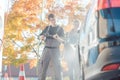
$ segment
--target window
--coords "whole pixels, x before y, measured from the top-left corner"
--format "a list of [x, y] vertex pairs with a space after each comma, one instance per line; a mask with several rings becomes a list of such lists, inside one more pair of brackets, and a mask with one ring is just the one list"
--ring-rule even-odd
[[99, 25], [99, 36], [100, 38], [104, 38], [114, 35], [118, 33], [120, 33], [120, 26], [119, 28], [120, 22], [120, 14], [119, 16], [120, 12], [120, 8], [109, 8], [111, 9], [108, 8], [106, 9], [100, 10], [99, 13], [100, 11]]
[[89, 35], [88, 36], [88, 41], [89, 45], [93, 42], [93, 38], [94, 36], [93, 31], [90, 31]]
[[93, 41], [94, 40], [95, 40], [97, 36], [97, 19], [96, 10], [93, 10], [90, 16], [89, 22], [88, 25], [89, 30], [88, 35], [88, 37], [89, 41], [88, 41], [90, 45]]

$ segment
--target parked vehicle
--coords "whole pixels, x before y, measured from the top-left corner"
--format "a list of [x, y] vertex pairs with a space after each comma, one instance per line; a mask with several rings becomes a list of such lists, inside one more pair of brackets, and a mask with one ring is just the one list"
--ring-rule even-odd
[[80, 34], [80, 53], [82, 54], [83, 70], [83, 79], [88, 80], [120, 80], [120, 0], [93, 0], [91, 7], [86, 17], [85, 23], [83, 27], [81, 27]]

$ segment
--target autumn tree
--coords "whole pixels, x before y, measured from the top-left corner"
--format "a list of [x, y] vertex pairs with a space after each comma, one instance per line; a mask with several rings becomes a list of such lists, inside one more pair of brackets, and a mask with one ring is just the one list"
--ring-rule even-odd
[[[36, 37], [35, 32], [37, 32], [38, 28], [42, 26], [42, 24], [44, 24], [39, 18], [38, 16], [41, 14], [42, 9], [40, 5], [42, 1], [42, 0], [19, 0], [15, 1], [13, 5], [11, 10], [6, 14], [5, 19], [6, 19], [5, 22], [5, 28], [4, 41], [4, 45], [3, 56], [7, 57], [6, 61], [5, 59], [4, 62], [6, 64], [12, 64], [19, 65], [17, 64], [22, 63], [26, 61], [27, 59], [27, 53], [32, 52], [35, 45]], [[15, 58], [18, 56], [18, 55], [19, 54], [22, 56], [18, 59]], [[31, 35], [26, 35], [27, 33], [27, 32]]]
[[[3, 56], [8, 57], [6, 58], [8, 59], [4, 60], [4, 64], [11, 64], [18, 65], [21, 63], [26, 62], [27, 58], [27, 54], [30, 53], [38, 53], [36, 49], [37, 49], [39, 44], [37, 43], [39, 42], [38, 37], [39, 32], [40, 34], [40, 29], [43, 30], [48, 23], [46, 22], [48, 22], [46, 18], [43, 20], [42, 18], [42, 14], [44, 14], [44, 11], [47, 11], [45, 15], [46, 16], [50, 13], [54, 13], [59, 19], [64, 19], [67, 15], [68, 17], [68, 25], [65, 26], [69, 26], [64, 28], [65, 30], [66, 31], [71, 31], [69, 30], [70, 28], [68, 27], [72, 26], [71, 22], [72, 24], [73, 19], [82, 19], [83, 15], [82, 17], [79, 12], [81, 8], [80, 3], [79, 5], [79, 0], [67, 0], [63, 1], [61, 0], [64, 5], [62, 6], [56, 2], [57, 0], [21, 0], [16, 0], [12, 6], [12, 8], [6, 13], [5, 18], [5, 28], [4, 41], [4, 45]], [[19, 54], [21, 56], [17, 59], [16, 59]]]

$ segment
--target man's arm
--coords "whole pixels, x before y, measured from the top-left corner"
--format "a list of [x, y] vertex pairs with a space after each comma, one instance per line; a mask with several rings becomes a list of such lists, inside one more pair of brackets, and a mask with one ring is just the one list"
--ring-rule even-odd
[[48, 27], [48, 25], [42, 32], [39, 36], [41, 40], [45, 40], [46, 38], [45, 34], [47, 33]]
[[64, 42], [64, 38], [63, 40], [58, 34], [54, 34], [56, 35], [53, 35], [53, 38], [57, 40], [62, 43]]
[[53, 38], [57, 40], [62, 43], [64, 42], [64, 32], [63, 28], [59, 27], [60, 29], [54, 36], [53, 34]]

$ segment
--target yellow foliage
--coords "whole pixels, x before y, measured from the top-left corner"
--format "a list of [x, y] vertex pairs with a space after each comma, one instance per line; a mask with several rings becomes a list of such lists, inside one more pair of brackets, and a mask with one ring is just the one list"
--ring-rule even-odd
[[31, 50], [31, 46], [29, 45], [24, 45], [23, 48], [22, 46], [20, 51], [23, 52], [29, 52]]
[[65, 32], [70, 32], [73, 28], [74, 27], [70, 24], [69, 24], [63, 28]]
[[28, 43], [32, 43], [35, 39], [35, 37], [31, 36], [33, 37], [27, 38], [26, 42]]
[[10, 54], [14, 54], [15, 52], [13, 45], [9, 45], [8, 43], [8, 46], [3, 48], [3, 50], [4, 54], [9, 55]]
[[30, 69], [32, 69], [32, 68], [37, 66], [37, 59], [32, 59], [32, 61], [31, 59], [29, 63]]
[[2, 60], [3, 64], [6, 65], [10, 64], [12, 62], [9, 60]]

